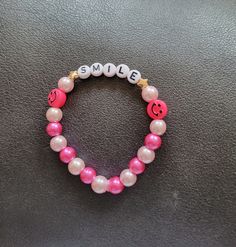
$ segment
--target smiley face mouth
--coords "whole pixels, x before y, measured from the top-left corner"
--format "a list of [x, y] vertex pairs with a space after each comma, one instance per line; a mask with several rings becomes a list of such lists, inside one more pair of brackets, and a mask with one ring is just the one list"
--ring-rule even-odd
[[162, 110], [160, 110], [161, 105], [159, 104], [155, 105], [157, 104], [154, 103], [151, 108], [151, 112], [152, 111], [154, 115], [159, 116], [157, 115], [162, 114]]
[[50, 94], [50, 97], [49, 95], [48, 99], [52, 104], [56, 99], [56, 91], [52, 91]]

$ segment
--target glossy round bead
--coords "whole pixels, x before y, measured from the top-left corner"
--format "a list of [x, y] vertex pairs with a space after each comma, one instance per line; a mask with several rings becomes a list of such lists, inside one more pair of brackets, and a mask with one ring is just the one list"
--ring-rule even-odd
[[145, 139], [144, 143], [147, 148], [151, 150], [155, 150], [159, 148], [160, 148], [162, 141], [160, 137], [159, 136], [152, 133], [148, 134], [145, 138]]
[[49, 123], [46, 128], [46, 131], [48, 135], [52, 137], [55, 136], [60, 135], [62, 132], [62, 125], [58, 122], [51, 122], [53, 123]]
[[64, 92], [67, 93], [72, 91], [74, 87], [74, 81], [71, 79], [67, 77], [62, 77], [58, 82], [58, 88]]
[[103, 74], [107, 77], [113, 77], [116, 73], [116, 67], [115, 65], [111, 63], [108, 63], [104, 65], [103, 68]]
[[106, 192], [108, 187], [108, 180], [103, 176], [99, 176], [101, 175], [97, 176], [96, 176], [93, 181], [91, 185], [92, 190], [96, 193], [101, 194]]
[[85, 167], [81, 172], [80, 174], [80, 178], [83, 183], [87, 184], [91, 184], [96, 176], [96, 172], [93, 168], [89, 167]]
[[141, 78], [141, 75], [139, 71], [135, 70], [130, 70], [127, 76], [127, 80], [132, 84], [136, 84]]
[[73, 159], [75, 158], [77, 154], [74, 148], [70, 147], [67, 147], [61, 150], [59, 155], [60, 159], [63, 163], [68, 163]]
[[120, 175], [120, 179], [124, 186], [128, 187], [132, 186], [136, 183], [137, 179], [137, 176], [128, 169], [126, 169], [122, 171]]
[[85, 168], [85, 164], [83, 160], [79, 158], [75, 158], [73, 159], [69, 162], [68, 167], [69, 172], [73, 175], [79, 175], [81, 171]]
[[46, 115], [46, 117], [49, 122], [59, 122], [62, 118], [63, 114], [60, 108], [57, 108], [51, 107], [47, 110]]
[[149, 116], [153, 119], [159, 119], [159, 120], [164, 118], [167, 114], [168, 110], [167, 106], [164, 101], [160, 100], [154, 100], [150, 101], [147, 107], [147, 112]]
[[67, 146], [67, 141], [65, 137], [61, 135], [60, 135], [53, 137], [50, 141], [50, 146], [53, 151], [58, 152], [59, 152]]
[[124, 64], [121, 64], [117, 66], [116, 71], [116, 75], [120, 78], [126, 78], [130, 70], [128, 66]]
[[137, 155], [138, 159], [144, 163], [147, 164], [151, 163], [155, 158], [155, 152], [152, 150], [151, 150], [144, 146], [143, 146], [138, 150]]
[[91, 74], [96, 77], [101, 76], [103, 72], [103, 65], [99, 63], [95, 63], [90, 67], [91, 71]]
[[166, 124], [164, 120], [153, 120], [150, 125], [150, 131], [155, 134], [160, 136], [164, 134], [166, 131]]
[[136, 174], [140, 174], [144, 172], [145, 168], [145, 164], [136, 157], [132, 159], [129, 163], [129, 168], [132, 173]]
[[48, 96], [48, 103], [50, 106], [60, 108], [65, 104], [66, 100], [66, 94], [62, 91], [59, 89], [54, 89], [52, 90], [51, 90]]
[[124, 186], [122, 182], [121, 182], [119, 177], [117, 176], [113, 176], [115, 177], [111, 177], [108, 182], [108, 191], [113, 194], [117, 194], [121, 193], [124, 189]]
[[156, 87], [152, 86], [146, 86], [148, 87], [144, 87], [142, 90], [142, 97], [144, 101], [149, 102], [152, 100], [156, 100], [158, 97], [158, 91]]
[[91, 70], [89, 66], [85, 65], [84, 65], [80, 67], [79, 66], [78, 72], [80, 80], [81, 79], [87, 79], [91, 74]]

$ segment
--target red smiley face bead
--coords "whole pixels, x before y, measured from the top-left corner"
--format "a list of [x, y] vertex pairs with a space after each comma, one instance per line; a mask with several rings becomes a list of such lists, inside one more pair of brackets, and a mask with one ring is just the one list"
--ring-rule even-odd
[[147, 107], [147, 112], [149, 116], [153, 119], [158, 119], [160, 120], [164, 118], [167, 114], [168, 110], [167, 106], [165, 102], [161, 100], [154, 100], [150, 101]]
[[52, 107], [60, 108], [61, 107], [65, 104], [66, 100], [66, 94], [62, 91], [59, 89], [55, 89], [51, 90], [48, 96], [48, 104]]

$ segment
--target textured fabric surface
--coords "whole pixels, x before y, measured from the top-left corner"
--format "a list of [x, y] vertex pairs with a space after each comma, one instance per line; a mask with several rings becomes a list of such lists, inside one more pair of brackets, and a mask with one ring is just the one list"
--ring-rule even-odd
[[[236, 14], [236, 1], [183, 1], [147, 1], [137, 0], [91, 1], [1, 0], [0, 5], [0, 63], [1, 71], [0, 124], [1, 128], [0, 177], [0, 247], [90, 246], [94, 247], [119, 246], [182, 247], [236, 247], [235, 221], [236, 107]], [[151, 84], [158, 87], [161, 99], [165, 100], [169, 108], [167, 120], [168, 132], [163, 138], [163, 146], [157, 153], [157, 158], [139, 178], [136, 186], [126, 190], [119, 196], [96, 195], [76, 177], [69, 174], [66, 166], [59, 161], [58, 155], [49, 149], [49, 140], [44, 131], [46, 125], [47, 95], [51, 88], [56, 87], [58, 79], [83, 64], [90, 65], [95, 62], [120, 64], [125, 62], [130, 68], [140, 70], [144, 78], [149, 78]], [[64, 110], [63, 126], [65, 135], [71, 145], [77, 149], [81, 158], [96, 168], [99, 173], [107, 176], [118, 174], [135, 154], [148, 130], [150, 120], [145, 113], [146, 103], [141, 100], [139, 89], [121, 79], [100, 77], [76, 82], [75, 90], [70, 94]]]

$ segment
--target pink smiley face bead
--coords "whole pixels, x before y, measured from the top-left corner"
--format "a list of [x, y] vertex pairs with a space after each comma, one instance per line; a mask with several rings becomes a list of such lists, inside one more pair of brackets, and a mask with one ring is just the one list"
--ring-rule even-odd
[[66, 94], [62, 91], [59, 89], [52, 89], [49, 94], [48, 97], [48, 104], [53, 107], [60, 108], [65, 104], [66, 100]]
[[158, 119], [160, 120], [164, 118], [167, 114], [168, 110], [167, 106], [165, 102], [161, 100], [154, 100], [150, 101], [147, 107], [147, 112], [149, 116], [153, 119]]

